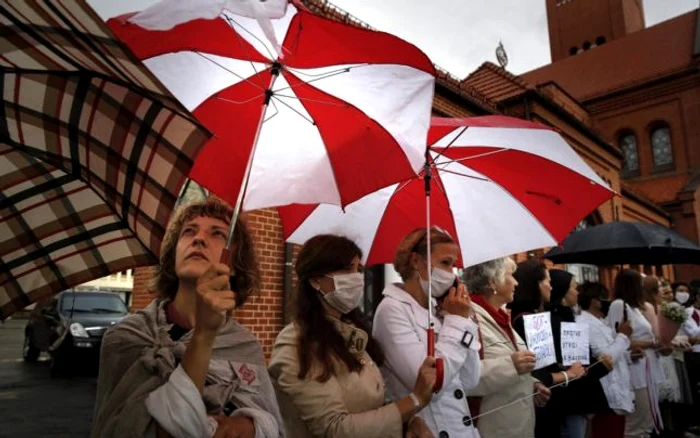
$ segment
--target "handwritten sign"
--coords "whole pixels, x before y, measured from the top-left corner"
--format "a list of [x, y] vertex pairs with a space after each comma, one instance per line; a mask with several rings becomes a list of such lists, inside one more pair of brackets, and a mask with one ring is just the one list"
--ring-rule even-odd
[[535, 369], [539, 369], [556, 362], [556, 356], [551, 325], [551, 316], [550, 312], [539, 313], [523, 316], [526, 339], [529, 350], [535, 353], [536, 359]]
[[585, 324], [561, 322], [561, 347], [563, 366], [570, 366], [575, 362], [579, 362], [585, 365], [590, 364], [589, 335], [588, 328]]

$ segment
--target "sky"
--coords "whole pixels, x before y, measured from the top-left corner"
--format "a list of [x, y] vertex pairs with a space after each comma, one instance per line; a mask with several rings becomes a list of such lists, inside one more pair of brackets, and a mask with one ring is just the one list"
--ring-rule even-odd
[[[392, 33], [418, 46], [439, 66], [458, 77], [465, 77], [485, 61], [496, 62], [495, 50], [501, 40], [509, 57], [508, 70], [519, 75], [551, 62], [550, 56], [545, 4], [544, 0], [331, 0], [333, 4], [377, 29]], [[698, 8], [700, 0], [644, 0], [645, 18], [648, 27]], [[104, 19], [123, 13], [142, 9], [156, 2], [155, 0], [87, 0]]]

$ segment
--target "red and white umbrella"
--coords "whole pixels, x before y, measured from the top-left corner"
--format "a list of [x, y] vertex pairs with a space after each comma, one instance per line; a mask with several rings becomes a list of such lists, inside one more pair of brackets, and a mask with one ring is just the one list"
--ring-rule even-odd
[[[589, 213], [615, 194], [555, 130], [536, 123], [503, 116], [487, 116], [462, 119], [433, 118], [429, 136], [429, 167], [432, 180], [430, 203], [430, 224], [443, 228], [459, 242], [463, 266], [469, 266], [499, 257], [533, 249], [556, 245]], [[322, 233], [340, 233], [354, 239], [363, 251], [366, 264], [392, 263], [400, 240], [413, 229], [426, 226], [426, 204], [423, 174], [377, 191], [347, 206], [344, 211], [333, 205], [297, 205], [280, 208], [285, 238], [292, 243], [302, 243], [312, 236]]]
[[[279, 19], [272, 13], [262, 18], [254, 12], [239, 16], [226, 9], [206, 8], [199, 19], [188, 20], [167, 30], [159, 30], [171, 11], [166, 3], [149, 10], [147, 15], [124, 16], [109, 20], [110, 27], [187, 108], [215, 135], [199, 156], [190, 177], [233, 205], [239, 202], [239, 193], [246, 192], [241, 204], [244, 210], [298, 203], [325, 203], [346, 205], [380, 188], [416, 174], [423, 162], [434, 88], [434, 67], [418, 48], [391, 35], [351, 26], [314, 15], [295, 3], [289, 3]], [[191, 19], [191, 9], [177, 15]], [[159, 23], [147, 29], [141, 26], [149, 22]], [[218, 3], [200, 0], [196, 3]]]

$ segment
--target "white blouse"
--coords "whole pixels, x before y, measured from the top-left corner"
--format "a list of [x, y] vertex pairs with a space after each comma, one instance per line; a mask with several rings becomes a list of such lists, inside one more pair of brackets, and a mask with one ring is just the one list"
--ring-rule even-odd
[[616, 334], [614, 330], [606, 324], [604, 319], [600, 319], [584, 310], [576, 319], [577, 323], [587, 324], [589, 331], [589, 338], [590, 346], [595, 357], [606, 354], [612, 357], [614, 365], [613, 370], [600, 380], [610, 408], [622, 415], [634, 412], [634, 394], [631, 387], [630, 373], [627, 358], [627, 351], [631, 342], [624, 334]]
[[[607, 317], [607, 322], [609, 327], [613, 328], [618, 324], [622, 324], [624, 317], [624, 310], [626, 307], [627, 317], [631, 324], [632, 330], [631, 341], [655, 341], [654, 331], [651, 324], [638, 308], [633, 308], [619, 299], [612, 302]], [[629, 352], [627, 352], [627, 357], [631, 378], [632, 388], [636, 390], [646, 388], [647, 386], [647, 366], [656, 383], [663, 379], [663, 372], [659, 364], [657, 352], [654, 349], [650, 348], [645, 350], [645, 356], [635, 361], [631, 359]]]

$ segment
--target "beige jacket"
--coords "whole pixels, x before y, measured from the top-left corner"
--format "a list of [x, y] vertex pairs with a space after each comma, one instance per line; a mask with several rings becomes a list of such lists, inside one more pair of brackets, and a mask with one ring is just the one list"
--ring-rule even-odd
[[350, 437], [377, 438], [402, 436], [402, 422], [400, 413], [395, 403], [385, 405], [385, 386], [379, 370], [365, 350], [368, 337], [366, 332], [334, 319], [334, 324], [346, 341], [350, 350], [361, 356], [365, 363], [362, 372], [348, 372], [344, 364], [338, 363], [333, 376], [326, 382], [320, 383], [312, 377], [313, 371], [303, 380], [298, 379], [299, 365], [297, 350], [297, 328], [292, 324], [285, 327], [278, 336], [273, 348], [269, 370], [278, 398], [288, 437], [294, 438], [309, 437], [330, 437], [337, 438]]
[[[483, 396], [480, 414], [505, 405], [533, 393], [535, 380], [530, 374], [518, 375], [510, 356], [516, 351], [507, 335], [484, 309], [477, 304], [473, 304], [479, 325], [481, 333], [484, 356], [482, 363], [480, 380], [478, 386], [469, 392], [469, 396]], [[478, 418], [478, 429], [483, 438], [505, 438], [509, 437], [518, 438], [525, 438], [534, 437], [535, 421], [534, 403], [532, 397]], [[526, 344], [515, 331], [511, 328], [519, 350], [526, 350]]]

